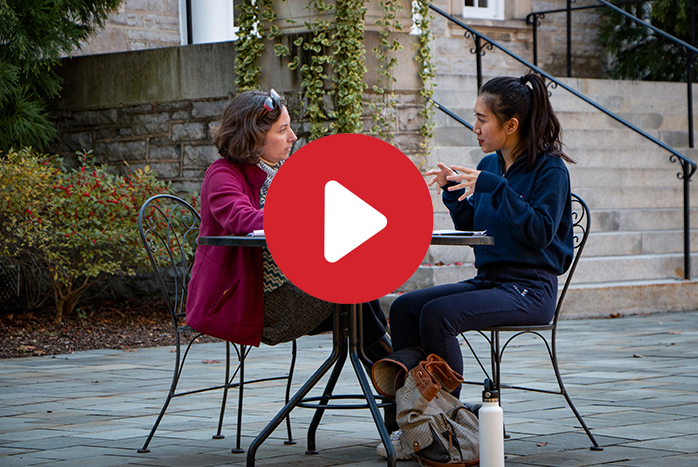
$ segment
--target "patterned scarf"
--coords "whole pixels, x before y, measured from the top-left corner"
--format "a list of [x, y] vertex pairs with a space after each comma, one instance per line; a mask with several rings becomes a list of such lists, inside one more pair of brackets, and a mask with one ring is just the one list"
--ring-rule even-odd
[[[263, 247], [263, 290], [265, 295], [275, 290], [283, 285], [287, 280], [274, 261], [267, 247]], [[256, 165], [265, 172], [267, 176], [260, 190], [260, 206], [263, 210], [268, 189], [276, 173], [283, 163], [283, 161], [279, 161], [276, 165], [270, 166], [260, 160]]]

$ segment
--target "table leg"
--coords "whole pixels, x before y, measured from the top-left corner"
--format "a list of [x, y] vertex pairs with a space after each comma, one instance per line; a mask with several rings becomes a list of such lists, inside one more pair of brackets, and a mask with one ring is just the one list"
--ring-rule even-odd
[[[338, 358], [328, 381], [326, 387], [319, 405], [324, 406], [328, 404], [345, 364], [347, 355], [347, 313], [342, 313], [340, 308], [346, 305], [335, 304], [336, 308], [334, 313], [339, 316], [341, 320], [339, 332], [341, 341]], [[306, 454], [317, 454], [316, 443], [316, 437], [317, 429], [324, 414], [325, 408], [317, 408], [313, 418], [309, 426], [307, 434], [307, 449]]]
[[359, 314], [362, 305], [351, 305], [349, 320], [349, 354], [351, 362], [363, 393], [367, 401], [369, 408], [382, 441], [386, 449], [388, 467], [395, 467], [396, 463], [396, 458], [395, 451], [383, 419], [373, 395], [373, 390], [367, 378], [363, 364], [360, 359], [358, 353], [358, 349], [361, 344], [357, 336], [361, 329], [357, 330], [357, 324], [361, 324], [361, 320], [357, 318], [357, 308]]
[[335, 363], [338, 359], [340, 354], [340, 344], [343, 340], [339, 338], [339, 314], [335, 313], [334, 321], [333, 340], [333, 349], [330, 356], [282, 409], [253, 441], [248, 450], [246, 467], [255, 467], [255, 458], [256, 452], [261, 445], [283, 421], [286, 416], [294, 409]]

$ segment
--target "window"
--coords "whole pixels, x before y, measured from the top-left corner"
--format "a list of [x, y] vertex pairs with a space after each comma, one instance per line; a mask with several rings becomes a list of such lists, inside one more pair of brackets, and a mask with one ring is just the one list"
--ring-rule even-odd
[[[229, 0], [179, 0], [180, 24], [181, 45], [191, 44], [208, 43], [228, 41], [237, 39], [236, 33], [238, 28], [234, 26], [234, 12], [233, 1]], [[189, 27], [192, 33], [193, 38], [188, 38]], [[188, 19], [188, 9], [192, 17]]]
[[504, 20], [504, 0], [464, 0], [463, 16], [467, 18], [476, 18], [487, 19]]

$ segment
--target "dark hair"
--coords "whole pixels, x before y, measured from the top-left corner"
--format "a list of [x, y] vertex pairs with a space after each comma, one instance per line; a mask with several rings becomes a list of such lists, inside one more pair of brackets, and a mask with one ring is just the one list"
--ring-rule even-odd
[[225, 109], [221, 117], [219, 125], [213, 132], [214, 142], [220, 155], [229, 161], [235, 163], [242, 163], [255, 164], [259, 161], [265, 141], [266, 134], [281, 115], [282, 107], [287, 103], [282, 95], [277, 99], [273, 99], [274, 107], [271, 111], [267, 110], [264, 104], [266, 99], [270, 98], [270, 94], [258, 91], [245, 91], [235, 96]]
[[527, 159], [527, 167], [532, 168], [541, 154], [559, 157], [569, 163], [576, 163], [563, 152], [561, 138], [562, 131], [558, 120], [549, 101], [547, 88], [542, 78], [535, 74], [529, 73], [519, 78], [511, 77], [497, 77], [486, 82], [479, 91], [486, 104], [502, 125], [512, 118], [518, 118], [520, 139], [516, 150]]

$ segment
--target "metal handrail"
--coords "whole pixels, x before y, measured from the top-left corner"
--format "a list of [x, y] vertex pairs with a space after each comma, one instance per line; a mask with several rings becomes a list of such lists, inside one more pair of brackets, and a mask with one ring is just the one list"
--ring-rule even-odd
[[431, 102], [435, 107], [454, 119], [467, 128], [472, 131], [474, 128], [474, 126], [447, 108], [436, 101], [432, 98], [427, 98], [427, 100]]
[[[538, 66], [537, 35], [537, 30], [541, 20], [547, 14], [567, 12], [567, 77], [571, 77], [571, 12], [578, 10], [607, 7], [624, 16], [632, 21], [645, 27], [672, 42], [683, 47], [686, 53], [687, 59], [686, 79], [687, 85], [688, 140], [688, 147], [694, 148], [693, 111], [692, 83], [694, 80], [694, 66], [695, 58], [698, 53], [698, 48], [681, 40], [619, 8], [618, 5], [645, 3], [640, 1], [631, 1], [612, 4], [605, 0], [596, 0], [601, 4], [572, 8], [569, 0], [566, 9], [549, 10], [529, 13], [526, 18], [526, 23], [532, 26], [533, 40], [533, 51], [534, 65]], [[691, 7], [692, 41], [695, 42], [695, 8]]]
[[[684, 277], [690, 280], [690, 201], [689, 196], [690, 180], [697, 168], [696, 163], [675, 149], [654, 137], [582, 94], [557, 79], [548, 73], [512, 52], [505, 47], [445, 12], [430, 3], [429, 8], [466, 30], [465, 38], [472, 37], [475, 43], [475, 49], [470, 51], [476, 54], [478, 90], [482, 87], [482, 70], [481, 57], [484, 53], [484, 49], [491, 50], [495, 47], [519, 62], [552, 82], [554, 87], [561, 87], [583, 101], [664, 149], [672, 154], [668, 159], [673, 163], [677, 161], [681, 164], [683, 173], [677, 173], [677, 178], [683, 180], [684, 196]], [[442, 110], [442, 106], [436, 106]]]
[[[571, 17], [570, 15], [572, 11], [592, 9], [603, 8], [605, 5], [589, 5], [585, 6], [571, 7], [571, 3], [568, 2], [568, 8], [556, 9], [532, 12], [526, 16], [526, 24], [532, 26], [533, 34], [533, 61], [534, 65], [538, 66], [537, 33], [537, 29], [540, 24], [540, 20], [545, 18], [545, 14], [568, 13], [567, 30], [567, 77], [571, 77]], [[619, 2], [615, 5], [628, 5], [646, 3], [648, 0], [635, 0], [631, 1]]]

